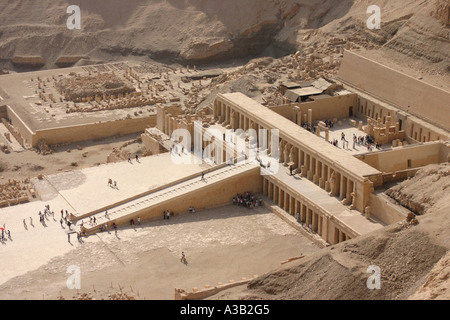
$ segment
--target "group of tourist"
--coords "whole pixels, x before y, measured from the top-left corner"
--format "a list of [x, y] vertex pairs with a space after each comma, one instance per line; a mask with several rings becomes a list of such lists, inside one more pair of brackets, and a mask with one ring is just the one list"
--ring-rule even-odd
[[[131, 156], [131, 154], [128, 154], [128, 162], [131, 163], [132, 163]], [[135, 161], [139, 163], [139, 157], [136, 153], [135, 159], [137, 160]]]
[[238, 194], [234, 197], [233, 198], [233, 205], [241, 206], [249, 208], [252, 208], [257, 207], [261, 205], [261, 200], [257, 199], [254, 195], [249, 192], [247, 192], [242, 195]]
[[4, 245], [4, 243], [6, 240], [5, 234], [6, 236], [7, 234], [7, 237], [11, 240], [12, 240], [10, 230], [6, 230], [6, 227], [4, 223], [2, 228], [0, 228], [1, 230], [1, 241]]
[[307, 123], [303, 123], [302, 127], [306, 130], [315, 134], [317, 129], [317, 123], [312, 123], [314, 124], [310, 125]]
[[[46, 204], [43, 211], [38, 211], [39, 220], [45, 228], [46, 226], [46, 221], [48, 221], [50, 216], [56, 222], [55, 216], [55, 212], [50, 209], [50, 205]], [[73, 224], [70, 220], [70, 213], [66, 210], [63, 209], [59, 212], [61, 213], [61, 217], [59, 221], [62, 228], [64, 229], [64, 224], [68, 225], [69, 230], [72, 231], [72, 224]], [[78, 241], [82, 242], [82, 236], [81, 232], [77, 232]], [[26, 220], [27, 219], [23, 219], [23, 224], [25, 229], [28, 230], [28, 226]], [[33, 222], [33, 218], [29, 216], [29, 224], [34, 228]], [[2, 231], [2, 243], [5, 239], [4, 234], [4, 225]], [[67, 232], [69, 244], [70, 242], [70, 234], [75, 232]], [[11, 239], [9, 230], [5, 233], [7, 233], [9, 238]]]
[[[108, 223], [106, 223], [104, 224], [100, 226], [99, 225], [99, 230], [100, 232], [107, 231], [109, 227]], [[116, 236], [117, 234], [117, 230], [118, 228], [115, 222], [114, 221], [111, 225], [111, 228], [114, 229]]]
[[324, 122], [327, 128], [333, 128], [334, 126], [334, 122], [331, 120], [325, 120]]
[[114, 189], [118, 189], [117, 182], [112, 180], [113, 179], [108, 179], [108, 186]]
[[301, 223], [301, 225], [305, 231], [310, 232], [314, 232], [312, 226], [311, 222], [308, 226], [305, 222], [304, 222], [300, 220], [300, 213], [297, 213], [296, 216], [296, 220], [300, 225]]
[[[367, 151], [371, 151], [373, 150], [373, 146], [374, 144], [376, 149], [380, 150], [383, 148], [382, 147], [381, 143], [375, 142], [373, 138], [372, 137], [368, 135], [364, 136], [356, 136], [356, 134], [353, 134], [353, 149], [356, 149], [356, 146], [363, 146], [367, 147]], [[341, 132], [342, 149], [348, 149], [349, 143], [346, 138], [345, 133]], [[339, 141], [336, 139], [330, 140], [330, 144], [335, 145], [333, 146], [339, 147]]]

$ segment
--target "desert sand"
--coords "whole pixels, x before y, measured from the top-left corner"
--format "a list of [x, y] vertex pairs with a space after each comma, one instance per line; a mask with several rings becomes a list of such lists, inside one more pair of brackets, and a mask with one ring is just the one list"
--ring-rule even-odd
[[[231, 206], [191, 214], [177, 215], [172, 219], [143, 223], [140, 227], [120, 229], [118, 237], [108, 232], [88, 237], [81, 244], [73, 234], [70, 243], [58, 220], [48, 216], [45, 227], [39, 223], [37, 213], [48, 203], [59, 210], [70, 206], [59, 191], [47, 198], [24, 205], [18, 213], [13, 206], [0, 211], [0, 226], [4, 224], [12, 236], [0, 246], [0, 299], [106, 299], [116, 297], [142, 299], [172, 299], [176, 287], [188, 290], [231, 280], [258, 277], [248, 285], [221, 293], [211, 299], [241, 298], [246, 299], [448, 299], [449, 226], [448, 221], [448, 167], [444, 167], [439, 189], [433, 189], [433, 180], [408, 181], [409, 188], [403, 193], [396, 192], [398, 200], [416, 198], [429, 204], [417, 227], [401, 223], [322, 251], [263, 207], [252, 211]], [[341, 40], [353, 50], [361, 50], [369, 57], [439, 87], [450, 90], [448, 5], [445, 0], [339, 1], [286, 0], [282, 1], [205, 1], [189, 0], [77, 1], [82, 10], [82, 31], [70, 31], [65, 28], [67, 1], [41, 0], [2, 1], [0, 5], [0, 74], [29, 71], [11, 63], [14, 56], [39, 56], [46, 62], [40, 69], [55, 69], [60, 57], [79, 57], [75, 66], [125, 60], [168, 63], [174, 67], [197, 64], [209, 67], [243, 66], [237, 70], [221, 77], [207, 102], [219, 91], [243, 91], [256, 99], [261, 97], [255, 79], [259, 81], [254, 58], [270, 56], [264, 64], [279, 67], [290, 61], [289, 56], [296, 53], [309, 58], [327, 60], [331, 54], [336, 56], [336, 66], [328, 72], [331, 76], [338, 70], [340, 55], [332, 40]], [[52, 176], [106, 165], [108, 157], [114, 149], [136, 139], [139, 134], [59, 147], [52, 154], [44, 156], [30, 150], [18, 153], [0, 154], [0, 184], [12, 179], [36, 178], [38, 174]], [[383, 291], [367, 292], [365, 269], [371, 263], [378, 263], [383, 271]], [[382, 29], [374, 32], [365, 28], [367, 6], [380, 5], [383, 14]], [[78, 264], [82, 272], [82, 287], [78, 292], [67, 288], [67, 267]], [[140, 142], [125, 147], [127, 151], [144, 156], [146, 151]], [[302, 253], [306, 258], [281, 267], [280, 262]], [[179, 260], [182, 249], [187, 253], [188, 265], [183, 265]], [[34, 228], [28, 221], [33, 214]], [[426, 170], [424, 176], [434, 177]]]
[[[105, 299], [122, 291], [134, 299], [173, 300], [175, 287], [189, 290], [232, 280], [239, 281], [243, 277], [250, 279], [279, 266], [282, 261], [292, 257], [315, 252], [321, 250], [266, 209], [262, 207], [252, 210], [232, 205], [203, 212], [175, 216], [170, 219], [140, 225], [119, 230], [117, 236], [111, 231], [84, 238], [81, 244], [73, 234], [70, 244], [59, 222], [50, 218], [45, 228], [37, 220], [34, 226], [25, 230], [17, 216], [9, 218], [8, 213], [1, 213], [12, 233], [12, 240], [7, 240], [2, 246], [2, 273], [0, 289], [0, 299], [77, 299], [88, 296], [93, 299]], [[81, 290], [69, 290], [66, 282], [70, 275], [65, 272], [72, 264], [81, 268]], [[180, 262], [181, 251], [186, 253], [187, 265]], [[44, 203], [35, 202], [32, 209], [36, 210]], [[52, 201], [52, 205], [59, 205], [59, 198]]]

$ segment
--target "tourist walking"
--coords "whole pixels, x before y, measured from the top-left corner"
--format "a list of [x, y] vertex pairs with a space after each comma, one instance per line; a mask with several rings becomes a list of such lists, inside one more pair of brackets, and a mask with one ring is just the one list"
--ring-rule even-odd
[[186, 259], [185, 254], [183, 251], [181, 254], [181, 259], [179, 260], [185, 264], [187, 264], [187, 260]]

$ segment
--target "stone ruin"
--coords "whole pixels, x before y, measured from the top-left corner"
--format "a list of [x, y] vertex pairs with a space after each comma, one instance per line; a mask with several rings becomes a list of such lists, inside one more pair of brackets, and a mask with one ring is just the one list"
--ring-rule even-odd
[[128, 94], [136, 91], [136, 89], [128, 82], [119, 77], [113, 73], [100, 73], [93, 75], [84, 75], [74, 74], [57, 82], [55, 86], [59, 93], [64, 97], [66, 101], [81, 102], [85, 102], [88, 100], [95, 100], [99, 97], [105, 98], [109, 96], [122, 94]]
[[29, 195], [34, 196], [36, 195], [34, 189], [32, 189], [29, 179], [25, 179], [20, 181], [16, 180], [10, 180], [5, 184], [0, 184], [0, 207], [4, 207], [10, 205], [15, 205], [23, 203], [30, 201]]

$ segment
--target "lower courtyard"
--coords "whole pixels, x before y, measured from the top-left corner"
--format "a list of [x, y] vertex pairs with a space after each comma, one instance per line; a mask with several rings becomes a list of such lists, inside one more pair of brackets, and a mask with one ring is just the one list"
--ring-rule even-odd
[[[243, 278], [250, 279], [281, 266], [282, 262], [294, 257], [305, 256], [320, 251], [321, 249], [266, 208], [261, 206], [253, 209], [231, 205], [231, 198], [230, 205], [213, 209], [180, 215], [176, 215], [167, 220], [148, 222], [137, 225], [120, 228], [116, 235], [114, 231], [99, 233], [85, 238], [79, 243], [73, 235], [70, 244], [59, 222], [50, 218], [45, 228], [37, 222], [27, 230], [16, 231], [12, 236], [14, 241], [7, 241], [3, 248], [2, 270], [10, 270], [7, 274], [10, 279], [0, 286], [0, 299], [57, 299], [61, 296], [66, 299], [71, 299], [79, 293], [86, 293], [97, 299], [122, 290], [138, 299], [173, 299], [175, 287], [190, 291], [233, 281], [239, 281]], [[66, 283], [71, 274], [65, 273], [70, 266], [80, 267], [81, 283], [80, 290], [68, 290]], [[25, 241], [31, 250], [25, 255], [15, 253]], [[180, 262], [181, 252], [186, 254], [187, 264]], [[13, 267], [26, 264], [24, 269], [18, 270]], [[33, 260], [33, 264], [27, 264], [28, 259]], [[7, 280], [4, 273], [3, 281]]]

